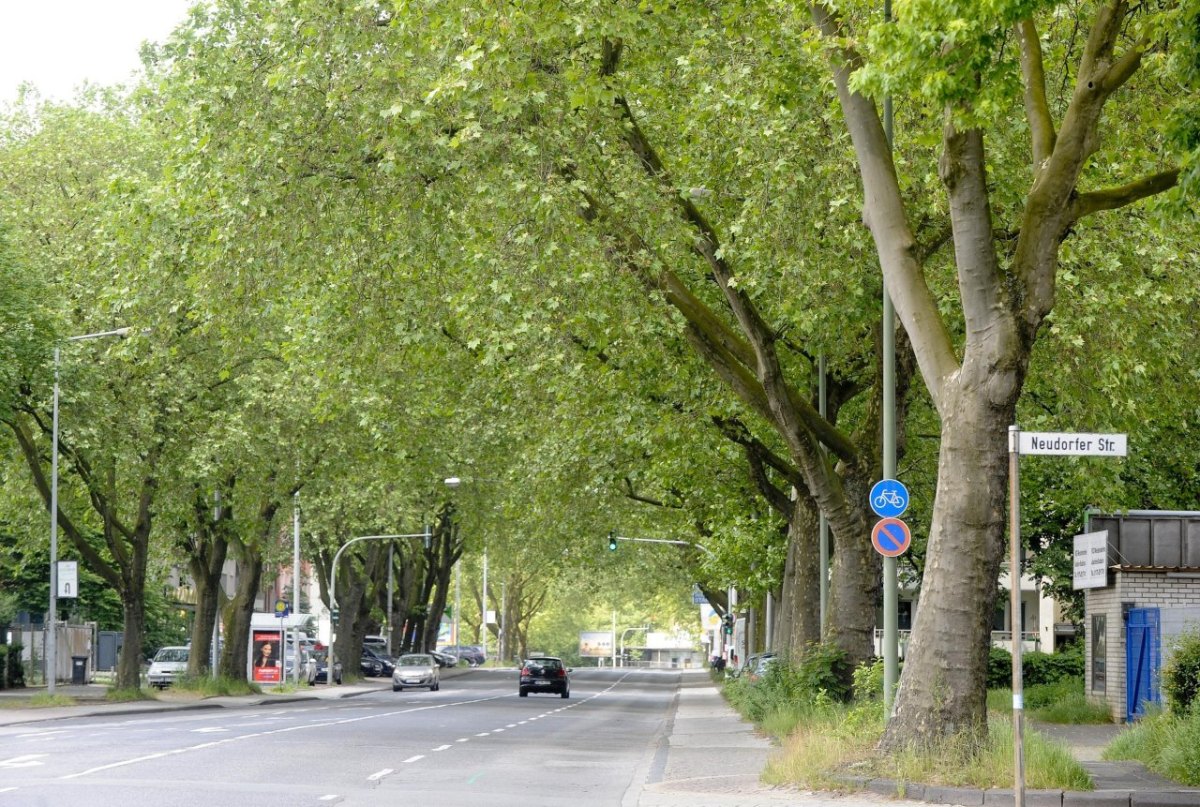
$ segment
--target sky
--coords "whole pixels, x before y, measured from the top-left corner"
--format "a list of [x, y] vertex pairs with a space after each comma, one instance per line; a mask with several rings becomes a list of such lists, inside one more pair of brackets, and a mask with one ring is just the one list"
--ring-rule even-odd
[[144, 40], [161, 41], [184, 19], [195, 0], [0, 0], [0, 103], [12, 102], [22, 81], [31, 81], [44, 96], [60, 100], [70, 100], [76, 88], [86, 80], [99, 84], [123, 83], [140, 67], [139, 48]]

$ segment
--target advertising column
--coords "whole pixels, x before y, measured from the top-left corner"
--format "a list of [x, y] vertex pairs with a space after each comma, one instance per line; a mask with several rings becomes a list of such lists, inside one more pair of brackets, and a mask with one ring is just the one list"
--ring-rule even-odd
[[278, 630], [271, 630], [255, 629], [252, 633], [252, 669], [251, 680], [255, 683], [279, 684], [281, 680], [282, 658], [280, 643], [280, 634]]

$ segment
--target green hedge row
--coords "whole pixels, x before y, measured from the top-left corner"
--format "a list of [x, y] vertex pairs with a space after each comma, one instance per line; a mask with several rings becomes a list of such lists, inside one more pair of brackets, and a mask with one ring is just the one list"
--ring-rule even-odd
[[[1084, 660], [1082, 646], [1075, 644], [1058, 653], [1051, 654], [1040, 652], [1033, 652], [1022, 655], [1022, 677], [1024, 686], [1047, 685], [1054, 684], [1066, 678], [1082, 677], [1084, 673]], [[999, 689], [1010, 688], [1012, 683], [1012, 656], [1008, 651], [1000, 648], [991, 647], [988, 663], [987, 685], [989, 689]]]

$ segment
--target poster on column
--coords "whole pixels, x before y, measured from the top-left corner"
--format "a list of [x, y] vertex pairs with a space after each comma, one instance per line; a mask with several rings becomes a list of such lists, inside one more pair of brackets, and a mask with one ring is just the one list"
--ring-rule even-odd
[[281, 670], [280, 635], [279, 631], [254, 630], [252, 636], [252, 681], [256, 683], [279, 683], [281, 678]]

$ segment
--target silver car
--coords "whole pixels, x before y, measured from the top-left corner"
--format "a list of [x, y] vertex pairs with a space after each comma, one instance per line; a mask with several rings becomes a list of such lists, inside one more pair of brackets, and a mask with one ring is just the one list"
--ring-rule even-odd
[[432, 655], [424, 653], [414, 653], [400, 656], [396, 661], [392, 677], [392, 692], [402, 691], [405, 687], [426, 687], [431, 691], [438, 691], [440, 687], [439, 665]]

